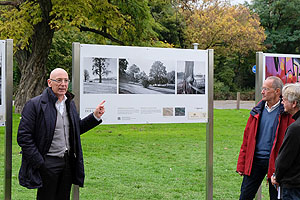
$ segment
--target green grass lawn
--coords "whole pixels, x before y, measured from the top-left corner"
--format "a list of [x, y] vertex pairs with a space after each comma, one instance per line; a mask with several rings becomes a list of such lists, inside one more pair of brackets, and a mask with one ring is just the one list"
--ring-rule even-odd
[[[86, 177], [85, 182], [85, 187], [80, 189], [80, 199], [87, 200], [107, 200], [114, 199], [118, 200], [149, 199], [166, 199], [170, 200], [177, 199], [205, 199], [206, 195], [206, 124], [147, 124], [143, 125], [102, 125], [81, 136], [84, 156]], [[249, 115], [249, 110], [214, 110], [214, 186], [213, 193], [214, 199], [226, 200], [231, 199], [238, 199], [242, 178], [235, 172], [237, 159], [243, 135], [243, 131]], [[20, 115], [14, 114], [13, 141], [12, 200], [35, 199], [36, 190], [31, 190], [21, 187], [18, 183], [18, 172], [21, 160], [20, 149], [16, 142], [16, 136]], [[4, 127], [0, 127], [0, 162], [4, 167]], [[0, 199], [3, 199], [4, 183], [4, 168], [0, 166]], [[268, 199], [268, 189], [264, 180], [263, 185], [263, 199]]]

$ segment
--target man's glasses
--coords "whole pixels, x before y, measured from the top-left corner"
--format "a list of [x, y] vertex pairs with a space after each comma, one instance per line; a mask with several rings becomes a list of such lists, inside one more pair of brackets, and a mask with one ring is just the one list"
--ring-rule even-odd
[[267, 88], [263, 87], [262, 86], [261, 91], [268, 91], [272, 89], [273, 88]]
[[71, 81], [68, 79], [50, 79], [50, 80], [55, 82], [59, 84], [65, 83], [69, 83]]

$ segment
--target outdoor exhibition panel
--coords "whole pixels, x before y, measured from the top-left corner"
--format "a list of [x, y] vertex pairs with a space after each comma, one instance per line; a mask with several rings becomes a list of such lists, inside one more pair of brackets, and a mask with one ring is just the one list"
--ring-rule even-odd
[[4, 40], [0, 40], [0, 126], [4, 126], [5, 124], [5, 64], [6, 66], [5, 61], [6, 56], [5, 51], [6, 53], [5, 49], [6, 41]]
[[199, 50], [167, 48], [133, 47], [123, 46], [101, 45], [94, 45], [80, 44], [80, 116], [83, 117], [91, 113], [102, 100], [106, 101], [105, 106], [106, 112], [103, 118], [104, 123], [109, 124], [131, 124], [154, 123], [195, 123], [199, 122], [208, 123], [208, 50]]
[[300, 72], [300, 55], [284, 54], [274, 54], [264, 53], [263, 56], [263, 66], [265, 66], [263, 72], [263, 80], [270, 76], [276, 76], [280, 77], [284, 84], [286, 83], [290, 83], [299, 82], [300, 80], [299, 74]]

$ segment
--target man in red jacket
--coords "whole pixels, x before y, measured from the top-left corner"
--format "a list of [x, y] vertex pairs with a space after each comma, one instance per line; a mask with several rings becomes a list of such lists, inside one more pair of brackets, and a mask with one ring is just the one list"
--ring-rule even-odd
[[[283, 84], [279, 77], [271, 76], [264, 81], [261, 93], [263, 97], [261, 101], [252, 109], [244, 132], [244, 136], [240, 151], [236, 170], [243, 178], [241, 189], [240, 199], [245, 200], [254, 199], [255, 195], [266, 174], [269, 182], [271, 177], [275, 170], [275, 160], [283, 140], [286, 128], [294, 121], [291, 115], [285, 112], [282, 104], [281, 103], [281, 95]], [[269, 189], [270, 199], [277, 199], [277, 190], [269, 183]]]

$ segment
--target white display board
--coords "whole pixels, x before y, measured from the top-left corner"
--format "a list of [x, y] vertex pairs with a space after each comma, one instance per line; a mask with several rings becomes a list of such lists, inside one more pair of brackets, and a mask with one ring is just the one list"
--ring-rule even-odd
[[5, 124], [5, 65], [6, 67], [5, 60], [6, 56], [5, 51], [5, 44], [6, 44], [5, 40], [0, 40], [0, 126], [4, 126]]
[[106, 101], [105, 105], [106, 113], [102, 116], [104, 124], [133, 124], [156, 123], [207, 123], [208, 119], [208, 50], [175, 49], [169, 48], [132, 47], [124, 46], [100, 45], [94, 45], [80, 44], [80, 116], [84, 117], [94, 111], [95, 107], [103, 100]]

